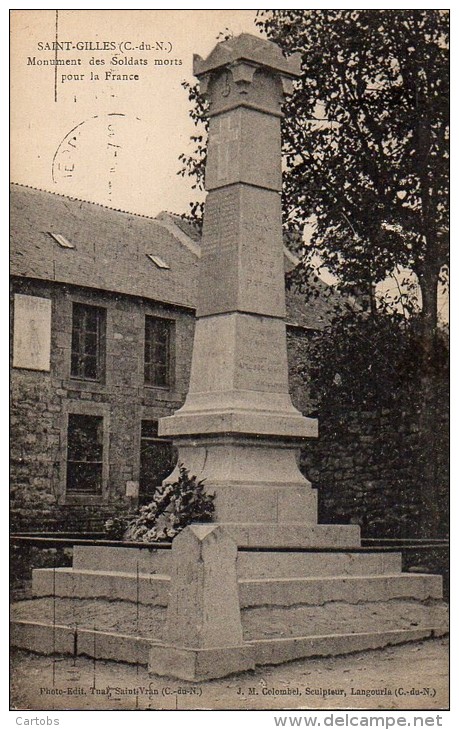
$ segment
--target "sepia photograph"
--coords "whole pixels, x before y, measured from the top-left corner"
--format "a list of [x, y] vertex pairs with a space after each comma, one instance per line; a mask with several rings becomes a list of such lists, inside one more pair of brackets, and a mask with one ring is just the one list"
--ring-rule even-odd
[[100, 10], [14, 9], [10, 19], [10, 709], [23, 711], [98, 710], [259, 710], [328, 712], [339, 711], [432, 711], [428, 724], [442, 725], [438, 711], [450, 709], [449, 637], [449, 9], [324, 9], [281, 10]]

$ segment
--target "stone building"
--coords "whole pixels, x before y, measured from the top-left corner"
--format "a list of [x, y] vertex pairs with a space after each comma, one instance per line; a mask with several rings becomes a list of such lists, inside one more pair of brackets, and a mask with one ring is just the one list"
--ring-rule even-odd
[[[157, 436], [158, 419], [175, 411], [184, 401], [188, 385], [193, 339], [200, 239], [194, 228], [178, 217], [164, 212], [153, 219], [23, 186], [11, 186], [12, 369], [11, 376], [11, 510], [13, 529], [99, 529], [104, 519], [147, 500], [151, 491], [170, 471], [174, 456], [170, 442]], [[298, 293], [287, 292], [289, 356], [294, 404], [305, 414], [311, 411], [307, 387], [294, 373], [302, 343], [311, 331], [322, 328], [329, 318], [325, 297], [315, 301], [314, 308], [306, 306]], [[295, 267], [295, 258], [285, 249], [285, 271]]]

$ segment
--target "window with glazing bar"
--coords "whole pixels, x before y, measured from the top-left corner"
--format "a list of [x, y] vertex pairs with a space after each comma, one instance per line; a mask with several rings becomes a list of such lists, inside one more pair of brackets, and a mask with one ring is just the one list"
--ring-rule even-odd
[[105, 334], [106, 312], [103, 308], [73, 302], [71, 362], [71, 377], [85, 380], [100, 381], [104, 378], [105, 345]]
[[103, 461], [103, 417], [83, 414], [69, 414], [68, 420], [67, 443], [67, 493], [78, 494], [90, 494], [97, 495], [102, 493]]
[[167, 388], [171, 386], [171, 342], [173, 321], [146, 315], [145, 328], [145, 350], [144, 367], [145, 383], [148, 385]]

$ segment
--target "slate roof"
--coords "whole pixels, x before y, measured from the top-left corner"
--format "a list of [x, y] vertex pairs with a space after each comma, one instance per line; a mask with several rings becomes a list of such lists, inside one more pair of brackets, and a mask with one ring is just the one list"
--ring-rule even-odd
[[[107, 290], [190, 307], [195, 307], [195, 284], [198, 258], [176, 238], [159, 222], [149, 218], [118, 211], [102, 206], [14, 184], [11, 188], [11, 274]], [[60, 233], [75, 245], [75, 249], [62, 248], [48, 233]], [[169, 270], [159, 268], [146, 257], [148, 253], [159, 256], [170, 266]]]
[[[156, 218], [119, 211], [95, 203], [87, 202], [13, 183], [10, 197], [11, 275], [46, 280], [135, 296], [195, 309], [197, 297], [197, 276], [199, 256], [199, 235], [189, 223], [170, 213], [162, 213]], [[287, 321], [311, 329], [322, 329], [329, 320], [329, 305], [322, 296], [307, 305], [302, 295], [292, 290], [287, 290]], [[76, 248], [63, 248], [49, 233], [63, 235]], [[171, 268], [159, 269], [146, 255], [157, 255]], [[284, 259], [286, 272], [295, 265], [295, 258], [287, 252]], [[324, 291], [330, 289], [324, 283]]]

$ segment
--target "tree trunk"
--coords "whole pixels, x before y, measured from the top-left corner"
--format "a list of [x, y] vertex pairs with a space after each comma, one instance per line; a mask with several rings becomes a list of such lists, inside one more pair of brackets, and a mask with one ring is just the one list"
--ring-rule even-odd
[[438, 287], [440, 266], [425, 266], [418, 276], [422, 297], [421, 328], [421, 334], [423, 354], [423, 370], [429, 370], [434, 363], [435, 353], [434, 349], [436, 332], [438, 321]]
[[441, 506], [439, 502], [439, 486], [437, 481], [438, 459], [447, 457], [437, 452], [435, 435], [439, 426], [438, 419], [438, 409], [442, 406], [438, 402], [438, 375], [436, 367], [436, 345], [439, 268], [425, 265], [423, 272], [418, 275], [422, 296], [422, 310], [420, 320], [420, 328], [421, 348], [419, 401], [420, 413], [419, 423], [421, 451], [420, 462], [420, 486], [423, 509], [423, 515], [421, 531], [425, 537], [438, 537], [441, 518]]

